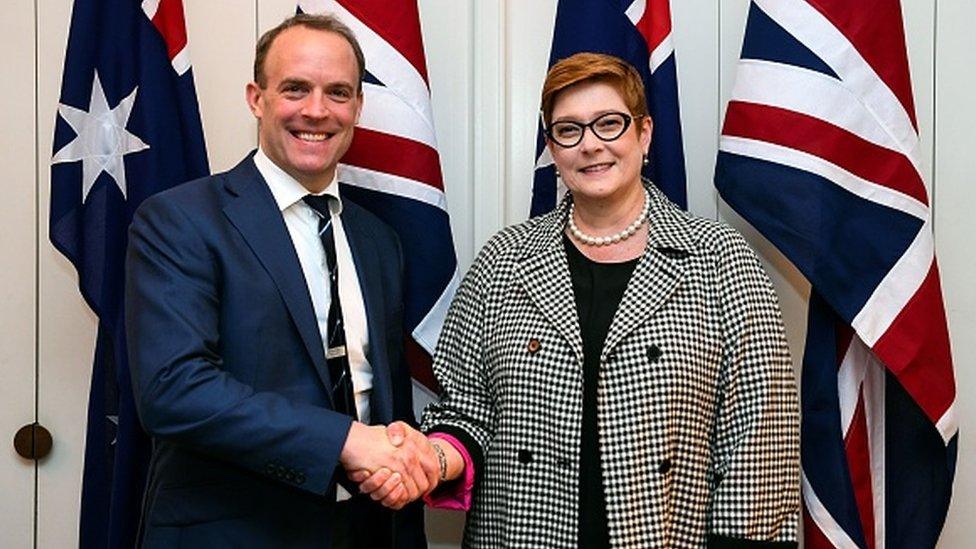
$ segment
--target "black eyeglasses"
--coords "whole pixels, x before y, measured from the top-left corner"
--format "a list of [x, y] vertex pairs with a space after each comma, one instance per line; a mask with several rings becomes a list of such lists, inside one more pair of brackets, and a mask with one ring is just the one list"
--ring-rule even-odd
[[547, 137], [561, 147], [570, 148], [579, 144], [582, 140], [587, 127], [596, 137], [605, 142], [611, 142], [621, 137], [627, 130], [633, 120], [632, 116], [619, 112], [608, 112], [585, 124], [573, 121], [560, 121], [554, 122], [544, 131]]

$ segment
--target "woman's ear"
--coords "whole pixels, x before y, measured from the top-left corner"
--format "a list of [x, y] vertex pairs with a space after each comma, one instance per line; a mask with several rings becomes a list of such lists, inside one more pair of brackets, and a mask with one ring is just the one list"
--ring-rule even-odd
[[643, 154], [648, 155], [652, 137], [653, 122], [649, 114], [641, 117], [639, 125], [640, 129], [639, 140]]

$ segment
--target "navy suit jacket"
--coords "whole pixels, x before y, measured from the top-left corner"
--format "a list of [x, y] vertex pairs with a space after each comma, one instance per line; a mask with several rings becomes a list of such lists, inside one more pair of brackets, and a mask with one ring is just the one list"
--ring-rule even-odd
[[[133, 392], [141, 421], [154, 443], [141, 529], [143, 546], [329, 547], [337, 476], [343, 474], [338, 462], [352, 419], [332, 410], [329, 373], [308, 289], [284, 220], [267, 185], [249, 156], [231, 171], [193, 181], [151, 197], [138, 210], [131, 226], [127, 262], [126, 323]], [[347, 200], [341, 214], [364, 298], [369, 334], [368, 360], [373, 370], [371, 413], [373, 424], [402, 420], [414, 424], [409, 374], [402, 360], [401, 250], [395, 233], [372, 214]], [[422, 508], [417, 505], [397, 514], [376, 507], [370, 523], [390, 531], [390, 547], [423, 547]]]

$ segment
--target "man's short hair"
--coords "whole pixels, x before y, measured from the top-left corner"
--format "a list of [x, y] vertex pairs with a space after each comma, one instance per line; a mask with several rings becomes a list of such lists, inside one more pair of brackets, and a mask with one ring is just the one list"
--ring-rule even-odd
[[358, 65], [359, 81], [359, 88], [361, 92], [365, 71], [365, 57], [353, 31], [346, 25], [333, 15], [323, 14], [297, 14], [284, 20], [280, 24], [264, 33], [259, 39], [256, 45], [253, 72], [253, 78], [260, 88], [264, 89], [267, 84], [267, 77], [264, 71], [265, 60], [273, 42], [281, 32], [293, 27], [303, 27], [315, 30], [334, 33], [344, 38], [352, 48]]

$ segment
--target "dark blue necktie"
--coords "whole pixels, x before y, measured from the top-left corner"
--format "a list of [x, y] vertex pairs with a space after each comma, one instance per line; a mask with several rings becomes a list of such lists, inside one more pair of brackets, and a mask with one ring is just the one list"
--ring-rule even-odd
[[333, 384], [332, 395], [335, 410], [357, 418], [351, 374], [347, 352], [342, 309], [339, 297], [338, 268], [334, 232], [329, 203], [339, 199], [329, 195], [307, 195], [302, 199], [319, 214], [318, 232], [324, 247], [330, 286], [331, 297], [327, 319], [327, 329], [328, 345], [326, 349], [326, 356], [330, 377]]

